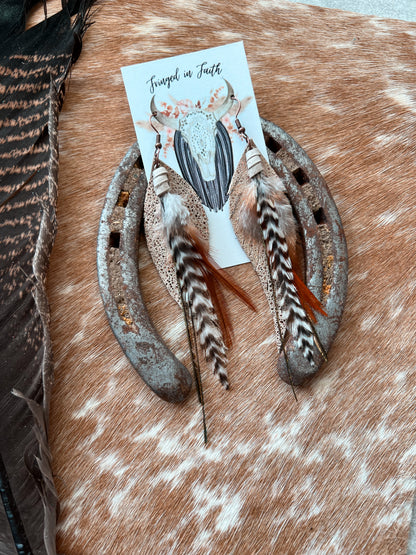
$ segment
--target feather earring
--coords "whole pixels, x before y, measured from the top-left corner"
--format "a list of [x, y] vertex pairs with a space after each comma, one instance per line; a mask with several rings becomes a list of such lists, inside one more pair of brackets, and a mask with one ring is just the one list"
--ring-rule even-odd
[[209, 255], [207, 247], [200, 238], [198, 231], [192, 222], [190, 212], [180, 195], [172, 191], [170, 181], [182, 180], [174, 171], [160, 162], [159, 155], [162, 147], [160, 134], [153, 124], [152, 119], [156, 114], [150, 115], [150, 125], [156, 133], [156, 139], [150, 184], [159, 200], [162, 226], [175, 271], [180, 300], [183, 310], [198, 397], [203, 409], [204, 437], [207, 441], [204, 408], [204, 402], [197, 346], [198, 340], [207, 362], [225, 389], [230, 388], [227, 373], [227, 350], [231, 342], [231, 331], [230, 320], [217, 287], [218, 282], [228, 288], [253, 310], [255, 308], [246, 294], [222, 269], [218, 268]]
[[[300, 278], [301, 266], [297, 253], [297, 226], [290, 202], [286, 195], [284, 183], [261, 155], [258, 149], [246, 133], [238, 118], [241, 107], [240, 101], [234, 96], [234, 100], [238, 102], [238, 106], [235, 121], [238, 133], [248, 143], [245, 153], [236, 171], [230, 188], [232, 223], [237, 235], [243, 235], [250, 245], [247, 254], [253, 260], [253, 245], [262, 251], [263, 262], [268, 274], [267, 288], [272, 290], [273, 305], [272, 307], [280, 346], [284, 350], [288, 374], [291, 381], [291, 375], [285, 350], [284, 327], [293, 337], [296, 345], [310, 365], [314, 367], [314, 345], [326, 360], [326, 355], [314, 328], [316, 320], [314, 311], [326, 316], [321, 304]], [[236, 191], [238, 179], [244, 179], [245, 185], [244, 190], [237, 195]]]

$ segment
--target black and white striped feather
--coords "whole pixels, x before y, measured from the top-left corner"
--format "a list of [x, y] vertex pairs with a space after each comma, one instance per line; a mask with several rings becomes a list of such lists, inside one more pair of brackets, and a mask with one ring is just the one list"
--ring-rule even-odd
[[261, 228], [271, 274], [279, 303], [282, 317], [297, 346], [312, 366], [314, 366], [313, 356], [314, 338], [314, 333], [304, 308], [301, 303], [295, 281], [288, 241], [296, 242], [296, 224], [289, 201], [284, 193], [284, 187], [282, 182], [276, 175], [276, 178], [266, 177], [262, 171], [251, 179], [256, 193], [256, 210], [258, 223]]
[[180, 195], [168, 192], [161, 197], [162, 213], [162, 218], [170, 250], [174, 263], [181, 294], [190, 310], [194, 327], [207, 362], [226, 390], [229, 386], [226, 368], [227, 362], [226, 347], [207, 280], [209, 271], [205, 263], [205, 258], [201, 252], [201, 248], [196, 236], [196, 231], [191, 224], [189, 212]]

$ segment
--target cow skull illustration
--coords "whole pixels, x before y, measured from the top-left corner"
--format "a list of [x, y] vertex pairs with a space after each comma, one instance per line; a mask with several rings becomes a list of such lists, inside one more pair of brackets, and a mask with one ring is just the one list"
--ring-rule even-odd
[[210, 111], [200, 108], [192, 108], [186, 114], [181, 115], [177, 118], [169, 117], [157, 110], [154, 95], [151, 101], [150, 108], [153, 115], [159, 123], [176, 131], [180, 131], [183, 138], [189, 146], [191, 153], [199, 168], [204, 181], [213, 181], [216, 177], [215, 157], [216, 145], [217, 123], [221, 118], [227, 114], [233, 103], [233, 98], [234, 92], [230, 83], [225, 80], [227, 87], [227, 94], [225, 99], [221, 106], [214, 111]]

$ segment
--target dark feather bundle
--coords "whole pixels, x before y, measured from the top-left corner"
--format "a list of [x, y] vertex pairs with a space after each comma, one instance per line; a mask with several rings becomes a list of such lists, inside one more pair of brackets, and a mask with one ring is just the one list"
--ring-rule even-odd
[[[55, 533], [57, 502], [52, 476], [47, 438], [50, 391], [52, 380], [52, 366], [48, 306], [45, 290], [45, 275], [56, 230], [55, 208], [56, 204], [58, 157], [57, 127], [58, 115], [63, 99], [64, 85], [69, 69], [80, 53], [82, 36], [88, 24], [90, 2], [68, 2], [62, 11], [25, 32], [26, 13], [36, 4], [34, 0], [18, 1], [2, 0], [0, 4], [0, 287], [0, 491], [0, 553], [55, 553]], [[71, 23], [71, 16], [76, 15], [75, 21]]]

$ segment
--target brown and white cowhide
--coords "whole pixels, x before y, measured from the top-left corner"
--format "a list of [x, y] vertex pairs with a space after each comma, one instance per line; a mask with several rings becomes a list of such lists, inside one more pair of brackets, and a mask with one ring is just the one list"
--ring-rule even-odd
[[[49, 272], [49, 292], [56, 371], [51, 414], [51, 442], [54, 472], [61, 505], [57, 541], [58, 551], [69, 555], [126, 554], [252, 554], [256, 553], [311, 554], [405, 553], [416, 473], [415, 415], [416, 227], [416, 24], [386, 20], [294, 4], [282, 0], [163, 2], [113, 0], [102, 2], [86, 35], [82, 55], [73, 70], [60, 122], [59, 230]], [[236, 334], [229, 369], [231, 391], [223, 391], [213, 376], [203, 368], [210, 444], [203, 446], [200, 411], [195, 392], [180, 406], [162, 402], [143, 384], [122, 353], [107, 323], [98, 288], [95, 263], [98, 223], [109, 181], [135, 137], [119, 67], [244, 39], [260, 113], [285, 129], [305, 148], [323, 174], [336, 200], [344, 225], [350, 253], [349, 294], [342, 324], [327, 364], [313, 381], [298, 391], [299, 402], [295, 403], [291, 389], [276, 376], [272, 321], [258, 280], [249, 264], [231, 270], [256, 301], [260, 311], [255, 314], [229, 299]], [[181, 313], [162, 285], [143, 244], [141, 280], [151, 316], [169, 346], [184, 361], [189, 363]]]

